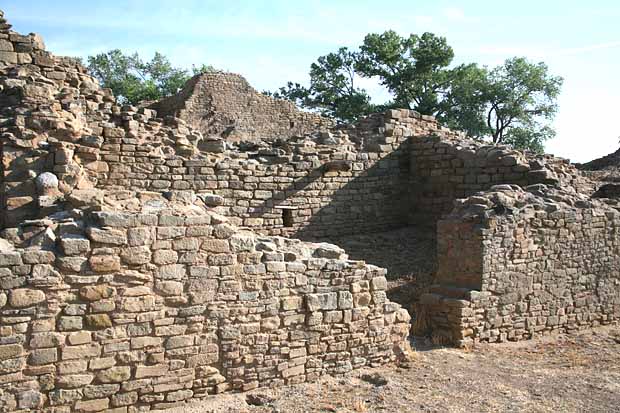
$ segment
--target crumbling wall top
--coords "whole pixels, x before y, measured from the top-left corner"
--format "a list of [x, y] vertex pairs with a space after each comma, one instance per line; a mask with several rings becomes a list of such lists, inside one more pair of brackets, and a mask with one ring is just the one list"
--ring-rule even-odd
[[162, 116], [177, 116], [207, 136], [223, 136], [229, 141], [288, 138], [331, 127], [336, 123], [315, 113], [301, 111], [290, 101], [278, 99], [257, 92], [241, 75], [222, 72], [209, 72], [194, 76], [179, 93], [150, 105]]

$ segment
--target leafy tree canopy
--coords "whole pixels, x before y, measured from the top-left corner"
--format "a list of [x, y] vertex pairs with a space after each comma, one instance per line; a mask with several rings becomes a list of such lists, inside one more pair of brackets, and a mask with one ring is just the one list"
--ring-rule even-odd
[[[173, 67], [167, 57], [157, 51], [151, 61], [143, 61], [137, 53], [129, 55], [125, 54], [118, 48], [98, 55], [88, 57], [88, 68], [90, 73], [99, 80], [102, 86], [111, 89], [120, 101], [135, 104], [144, 100], [156, 100], [177, 93], [191, 76], [189, 71]], [[211, 66], [204, 65], [192, 68], [192, 74], [196, 74], [215, 70]]]
[[336, 52], [318, 58], [317, 62], [312, 64], [310, 70], [311, 83], [309, 89], [297, 83], [290, 82], [272, 95], [277, 98], [286, 98], [292, 100], [302, 107], [314, 108], [324, 115], [344, 120], [355, 119], [371, 112], [376, 109], [370, 104], [370, 97], [365, 90], [357, 87], [355, 83], [359, 78], [356, 72], [356, 54], [343, 47]]
[[[491, 140], [495, 144], [506, 143], [519, 148], [542, 152], [544, 141], [555, 134], [549, 124], [557, 110], [557, 102], [563, 79], [551, 75], [544, 63], [531, 63], [523, 58], [512, 58], [495, 68], [482, 67], [474, 63], [451, 66], [454, 53], [445, 38], [429, 33], [402, 37], [392, 30], [380, 34], [368, 34], [357, 52], [342, 47], [336, 52], [320, 57], [310, 67], [310, 87], [290, 82], [273, 96], [289, 99], [304, 108], [315, 110], [342, 121], [353, 121], [369, 113], [389, 107], [407, 108], [436, 117], [447, 126], [465, 131], [474, 138]], [[372, 104], [366, 91], [358, 86], [360, 78], [374, 78], [392, 94], [394, 100], [380, 107]]]

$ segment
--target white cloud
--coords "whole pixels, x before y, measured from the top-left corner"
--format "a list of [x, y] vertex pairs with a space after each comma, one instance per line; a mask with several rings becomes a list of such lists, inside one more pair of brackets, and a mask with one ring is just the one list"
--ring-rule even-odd
[[447, 7], [442, 10], [442, 14], [449, 20], [454, 21], [464, 21], [467, 19], [465, 13], [465, 12], [462, 8], [456, 7]]
[[553, 54], [558, 56], [571, 55], [586, 53], [594, 51], [611, 49], [620, 47], [620, 41], [614, 41], [610, 42], [602, 43], [598, 44], [594, 44], [582, 47], [578, 47], [563, 49], [559, 50]]

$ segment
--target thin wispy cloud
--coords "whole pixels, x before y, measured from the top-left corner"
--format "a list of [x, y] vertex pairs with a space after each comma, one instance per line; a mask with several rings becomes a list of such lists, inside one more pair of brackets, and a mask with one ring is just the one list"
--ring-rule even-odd
[[465, 12], [462, 8], [456, 7], [447, 7], [442, 10], [442, 14], [447, 18], [452, 21], [463, 21], [467, 19]]
[[561, 56], [568, 55], [581, 54], [595, 51], [612, 49], [616, 48], [620, 48], [620, 41], [615, 41], [611, 42], [590, 45], [582, 47], [578, 47], [561, 50], [554, 54]]
[[532, 58], [541, 59], [565, 56], [577, 55], [600, 51], [605, 51], [611, 49], [620, 48], [620, 41], [613, 41], [611, 42], [599, 43], [585, 46], [564, 48], [559, 49], [550, 47], [545, 48], [519, 47], [489, 46], [477, 48], [475, 51], [481, 55], [498, 56], [526, 56]]

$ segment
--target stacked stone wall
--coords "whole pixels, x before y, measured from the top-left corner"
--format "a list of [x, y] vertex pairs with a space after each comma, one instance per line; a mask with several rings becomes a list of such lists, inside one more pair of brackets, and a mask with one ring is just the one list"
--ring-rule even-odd
[[0, 410], [45, 409], [52, 411], [133, 411], [174, 407], [189, 399], [220, 392], [316, 380], [324, 374], [340, 375], [359, 367], [379, 365], [395, 359], [406, 348], [409, 314], [386, 298], [387, 285], [383, 269], [348, 260], [341, 249], [328, 244], [310, 244], [278, 238], [266, 238], [236, 229], [217, 214], [201, 212], [195, 207], [164, 209], [165, 201], [151, 194], [137, 195], [146, 205], [142, 212], [96, 212], [71, 219], [38, 221], [4, 233], [17, 248], [0, 252], [0, 314], [2, 321], [0, 344]]
[[[517, 187], [494, 187], [490, 192], [470, 197], [438, 226], [439, 250], [438, 260], [445, 269], [450, 267], [450, 273], [439, 271], [437, 283], [421, 301], [426, 313], [434, 315], [433, 327], [450, 340], [462, 344], [474, 341], [492, 341], [520, 340], [552, 332], [567, 332], [617, 321], [620, 316], [620, 215], [617, 202], [608, 201], [609, 205], [580, 196], [535, 185], [526, 192]], [[481, 254], [467, 259], [472, 243], [477, 244]]]
[[[217, 210], [239, 225], [275, 235], [291, 235], [314, 239], [327, 236], [386, 230], [406, 225], [406, 198], [403, 191], [408, 176], [402, 164], [408, 158], [402, 149], [387, 153], [363, 153], [326, 147], [322, 150], [308, 149], [306, 153], [292, 155], [282, 163], [271, 163], [245, 159], [169, 159], [139, 151], [139, 147], [125, 145], [126, 138], [108, 138], [103, 146], [102, 159], [106, 160], [109, 171], [99, 178], [98, 188], [129, 188], [163, 192], [171, 190], [192, 190], [202, 194], [212, 194], [222, 198]], [[285, 224], [284, 214], [290, 214], [291, 220]]]
[[513, 184], [523, 186], [539, 183], [570, 187], [585, 193], [591, 193], [592, 189], [589, 183], [567, 160], [547, 155], [538, 155], [520, 151], [504, 146], [485, 145], [469, 139], [440, 136], [432, 134], [411, 139], [410, 197], [411, 211], [409, 218], [410, 222], [415, 224], [434, 223], [452, 211], [455, 200], [468, 197], [478, 192], [499, 184]]
[[251, 140], [273, 140], [303, 135], [334, 126], [335, 122], [313, 113], [300, 111], [292, 102], [275, 98], [256, 92], [241, 75], [219, 72], [199, 74], [191, 79], [179, 94], [166, 98], [151, 105], [161, 116], [172, 116], [180, 118], [206, 136], [215, 135], [225, 137], [228, 141]]
[[[224, 197], [218, 211], [230, 217], [239, 225], [275, 235], [288, 235], [311, 239], [349, 234], [389, 230], [407, 225], [413, 206], [427, 198], [410, 197], [412, 179], [410, 150], [422, 136], [440, 136], [444, 139], [454, 138], [462, 134], [440, 127], [434, 119], [408, 110], [392, 110], [385, 113], [374, 114], [349, 127], [335, 128], [326, 133], [329, 144], [324, 137], [313, 135], [289, 141], [278, 156], [257, 156], [239, 151], [228, 151], [217, 157], [198, 157], [166, 156], [138, 145], [122, 126], [106, 136], [100, 158], [107, 163], [106, 172], [97, 177], [97, 188], [125, 188], [158, 191], [179, 190], [192, 190]], [[292, 220], [285, 227], [283, 211], [289, 211]], [[123, 117], [135, 116], [134, 112], [122, 112]]]

